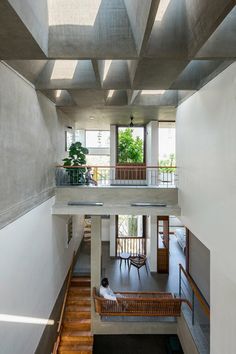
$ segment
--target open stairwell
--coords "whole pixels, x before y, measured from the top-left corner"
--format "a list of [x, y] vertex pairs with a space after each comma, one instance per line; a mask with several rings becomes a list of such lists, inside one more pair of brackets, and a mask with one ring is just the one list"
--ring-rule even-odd
[[93, 350], [93, 336], [91, 333], [91, 294], [90, 277], [83, 277], [72, 277], [70, 285], [63, 319], [61, 336], [58, 351], [59, 354], [91, 354]]
[[84, 242], [91, 242], [91, 218], [87, 216], [86, 216], [84, 220], [84, 234], [83, 238]]

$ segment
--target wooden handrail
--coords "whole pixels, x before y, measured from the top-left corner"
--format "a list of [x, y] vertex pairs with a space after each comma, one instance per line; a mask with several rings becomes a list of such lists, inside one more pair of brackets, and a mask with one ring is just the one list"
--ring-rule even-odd
[[140, 169], [157, 168], [161, 169], [168, 168], [176, 169], [178, 167], [176, 166], [155, 166], [137, 165], [116, 165], [110, 166], [112, 165], [106, 166], [97, 166], [89, 165], [71, 166], [58, 165], [55, 167], [60, 168], [89, 168], [87, 167], [94, 168], [101, 168], [112, 169], [110, 168], [119, 169], [128, 169], [126, 168], [133, 169]]
[[194, 293], [203, 309], [204, 313], [206, 314], [209, 319], [210, 317], [210, 308], [208, 304], [198, 288], [196, 284], [192, 278], [186, 271], [183, 267], [182, 264], [179, 264], [180, 273], [182, 271], [187, 279]]
[[68, 277], [67, 284], [62, 307], [60, 317], [58, 324], [57, 332], [58, 334], [57, 339], [54, 345], [53, 352], [52, 354], [57, 354], [58, 348], [60, 343], [61, 329], [64, 316], [65, 308], [68, 295], [69, 288], [71, 280], [74, 263], [75, 257], [75, 252], [74, 252], [71, 264], [69, 271]]
[[57, 354], [59, 346], [60, 340], [60, 336], [58, 336], [56, 341], [54, 345], [52, 354]]
[[136, 236], [138, 237], [134, 236], [120, 236], [116, 238], [118, 239], [116, 240], [123, 239], [127, 240], [132, 239], [145, 239], [145, 237], [141, 236], [140, 237]]

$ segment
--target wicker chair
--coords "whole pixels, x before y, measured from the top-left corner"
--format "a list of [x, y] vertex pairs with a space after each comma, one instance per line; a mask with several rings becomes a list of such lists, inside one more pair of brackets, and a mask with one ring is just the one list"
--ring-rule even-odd
[[148, 275], [147, 262], [147, 257], [144, 255], [137, 255], [139, 256], [131, 257], [129, 259], [129, 271], [132, 265], [133, 266], [137, 268], [139, 276], [140, 276], [139, 271], [139, 269], [144, 266], [145, 266], [145, 267]]

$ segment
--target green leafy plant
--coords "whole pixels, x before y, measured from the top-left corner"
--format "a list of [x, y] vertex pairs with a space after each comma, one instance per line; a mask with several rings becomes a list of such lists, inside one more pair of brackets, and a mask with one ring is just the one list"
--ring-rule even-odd
[[69, 175], [71, 184], [85, 184], [85, 176], [86, 168], [76, 168], [76, 166], [79, 166], [86, 165], [86, 154], [88, 154], [88, 149], [83, 147], [81, 143], [79, 142], [74, 142], [76, 143], [72, 143], [69, 149], [69, 157], [63, 159], [64, 163], [63, 167], [74, 167], [72, 168], [67, 168], [66, 170]]
[[133, 134], [133, 130], [129, 128], [128, 128], [123, 131], [120, 131], [118, 137], [118, 159], [119, 163], [142, 163], [143, 161], [143, 140], [138, 137], [134, 138], [132, 132]]
[[[159, 166], [164, 168], [162, 168], [161, 167], [160, 172], [165, 173], [174, 172], [175, 170], [175, 168], [170, 166], [175, 166], [175, 155], [170, 153], [169, 158], [168, 158], [164, 160], [160, 160], [159, 162]], [[165, 167], [166, 166], [168, 167]]]

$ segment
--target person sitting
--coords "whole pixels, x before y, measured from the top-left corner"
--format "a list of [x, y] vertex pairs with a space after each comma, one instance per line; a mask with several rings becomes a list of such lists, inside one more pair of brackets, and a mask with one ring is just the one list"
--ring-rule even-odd
[[104, 297], [106, 299], [110, 300], [117, 301], [117, 297], [121, 297], [116, 295], [120, 295], [118, 294], [114, 294], [114, 293], [109, 286], [109, 283], [108, 278], [103, 278], [101, 282], [100, 291], [99, 289], [100, 296]]
[[[125, 296], [121, 294], [117, 293], [115, 294], [109, 286], [109, 283], [108, 278], [103, 278], [101, 282], [100, 290], [99, 291], [100, 296], [108, 300], [116, 301], [117, 305], [119, 304], [118, 298], [124, 298]], [[122, 308], [124, 311], [127, 310], [128, 306], [129, 305], [125, 302], [122, 303]]]
[[92, 178], [93, 176], [92, 169], [91, 167], [87, 167], [87, 172], [86, 170], [85, 177], [86, 183], [87, 185], [92, 184], [97, 186], [97, 181], [96, 181]]

